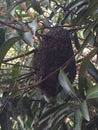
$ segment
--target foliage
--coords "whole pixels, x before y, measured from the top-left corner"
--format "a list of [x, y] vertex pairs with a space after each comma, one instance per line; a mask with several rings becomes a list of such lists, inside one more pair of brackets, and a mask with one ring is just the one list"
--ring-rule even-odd
[[[97, 63], [98, 49], [98, 1], [96, 0], [45, 0], [5, 0], [7, 1], [1, 0], [0, 5], [0, 64], [0, 124], [2, 130], [47, 130], [90, 130], [94, 130], [98, 129], [98, 100], [97, 102], [98, 94], [98, 67]], [[63, 68], [61, 68], [58, 79], [63, 89], [55, 98], [48, 97], [36, 88], [44, 79], [38, 82], [34, 83], [34, 72], [32, 64], [33, 56], [34, 52], [36, 51], [36, 47], [40, 44], [41, 36], [49, 29], [55, 27], [63, 27], [69, 30], [72, 41], [75, 54], [75, 58], [77, 63], [77, 72], [76, 79], [72, 85], [63, 70]]]

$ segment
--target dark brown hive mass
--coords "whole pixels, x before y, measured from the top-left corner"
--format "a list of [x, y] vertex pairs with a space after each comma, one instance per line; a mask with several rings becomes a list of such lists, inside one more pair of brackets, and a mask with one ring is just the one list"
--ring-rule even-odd
[[[69, 33], [66, 29], [60, 28], [52, 28], [47, 34], [43, 36], [42, 41], [39, 46], [37, 51], [34, 56], [34, 60], [33, 63], [36, 75], [36, 80], [42, 79], [44, 78], [52, 72], [54, 71], [68, 60], [73, 56], [73, 53], [71, 41], [69, 34]], [[40, 84], [39, 88], [44, 91], [47, 95], [52, 96], [56, 96], [57, 94], [62, 88], [59, 84], [58, 80], [58, 76], [59, 72], [56, 72], [56, 73]], [[68, 73], [68, 76], [71, 82], [73, 82], [76, 74], [76, 69], [75, 60], [73, 60], [67, 67], [65, 70], [66, 73]]]

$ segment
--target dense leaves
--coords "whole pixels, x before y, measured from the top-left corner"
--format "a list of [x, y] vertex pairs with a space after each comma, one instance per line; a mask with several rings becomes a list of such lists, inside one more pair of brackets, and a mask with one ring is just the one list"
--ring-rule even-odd
[[[98, 0], [46, 0], [5, 0], [7, 1], [1, 0], [0, 5], [0, 126], [0, 130], [51, 130], [94, 130], [98, 129], [98, 100], [97, 102], [98, 94]], [[33, 57], [37, 50], [37, 48], [41, 43], [42, 37], [44, 37], [51, 28], [60, 28], [62, 27], [69, 30], [74, 52], [75, 55], [58, 68], [42, 79], [35, 81], [35, 71], [33, 67]], [[58, 70], [58, 74], [59, 73], [57, 81], [57, 88], [59, 83], [63, 89], [58, 95], [52, 98], [44, 94], [41, 90], [37, 88], [41, 83], [52, 77]], [[70, 81], [66, 73], [62, 70], [75, 58], [76, 61], [77, 71], [76, 77], [73, 84]]]

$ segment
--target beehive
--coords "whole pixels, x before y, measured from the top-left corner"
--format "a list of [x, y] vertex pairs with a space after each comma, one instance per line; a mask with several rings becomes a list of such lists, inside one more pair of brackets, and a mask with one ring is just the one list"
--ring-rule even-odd
[[[35, 70], [36, 76], [36, 81], [39, 81], [37, 80], [42, 79], [49, 75], [50, 73], [54, 71], [68, 60], [74, 55], [73, 51], [70, 37], [69, 33], [66, 29], [60, 28], [51, 28], [49, 32], [45, 35], [42, 38], [42, 40], [38, 48], [37, 49], [36, 53], [34, 54], [33, 65]], [[58, 76], [59, 72], [56, 72], [56, 73], [47, 79], [39, 85], [39, 88], [44, 91], [47, 95], [52, 96], [56, 96], [57, 94], [62, 88], [59, 83], [58, 80]], [[76, 71], [75, 58], [67, 67], [65, 70], [66, 73], [68, 73], [68, 76], [71, 82], [73, 82], [76, 74]]]

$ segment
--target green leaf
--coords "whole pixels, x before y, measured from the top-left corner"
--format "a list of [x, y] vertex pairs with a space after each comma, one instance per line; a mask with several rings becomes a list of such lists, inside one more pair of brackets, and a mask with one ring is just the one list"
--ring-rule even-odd
[[[47, 127], [49, 130], [49, 128], [53, 130], [57, 128], [62, 124], [66, 114], [68, 114], [69, 108], [69, 106], [72, 104], [68, 104], [64, 103], [65, 104], [57, 105], [57, 106], [50, 109], [44, 113], [42, 115], [41, 119], [39, 120], [39, 124], [41, 124], [37, 127], [40, 128], [37, 130], [44, 130], [42, 129], [41, 129], [43, 125], [44, 126], [45, 126], [45, 129]], [[63, 116], [62, 117], [62, 118], [59, 117]], [[46, 127], [45, 124], [47, 125]]]
[[[52, 130], [58, 130], [56, 129], [60, 127], [60, 124], [61, 126], [63, 122], [66, 118], [67, 117], [71, 118], [69, 116], [74, 114], [73, 111], [75, 111], [77, 109], [77, 105], [74, 106], [74, 104], [68, 103], [67, 102], [66, 106], [64, 106], [59, 109], [52, 115], [51, 120], [53, 120], [53, 121], [52, 125], [53, 123], [52, 128], [53, 126]], [[76, 108], [75, 109], [75, 107], [76, 107]]]
[[18, 6], [17, 4], [16, 8], [15, 6], [10, 13], [11, 16], [15, 16], [15, 12]]
[[89, 7], [91, 7], [95, 5], [98, 1], [96, 0], [92, 0], [94, 1], [90, 0], [88, 1], [89, 3]]
[[[92, 31], [90, 30], [86, 30], [84, 34], [84, 36], [86, 40], [85, 40], [88, 45], [88, 43], [92, 45], [94, 44], [94, 42], [95, 37]], [[90, 29], [91, 29], [91, 28], [90, 27]]]
[[97, 83], [98, 83], [98, 71], [92, 63], [90, 62], [87, 68], [87, 70], [92, 77], [94, 78]]
[[18, 62], [13, 66], [12, 73], [12, 77], [18, 77], [19, 75], [19, 62]]
[[81, 129], [82, 123], [82, 116], [79, 109], [75, 111], [74, 116], [74, 126], [73, 130], [83, 130]]
[[54, 130], [58, 130], [59, 128], [59, 126], [60, 128], [62, 124], [64, 119], [65, 119], [65, 117], [69, 115], [70, 108], [72, 104], [66, 104], [65, 102], [65, 105], [63, 105], [58, 109], [54, 112], [50, 119], [51, 122], [52, 120], [51, 124], [52, 123], [51, 129]]
[[[6, 83], [9, 83], [12, 87], [13, 85], [18, 86], [19, 84], [17, 80], [17, 79], [19, 76], [19, 62], [17, 63], [13, 66], [11, 75], [12, 77], [6, 80]], [[3, 82], [4, 82], [4, 81], [3, 80]]]
[[75, 33], [74, 36], [75, 45], [78, 51], [80, 48], [80, 44], [78, 38], [77, 33]]
[[[9, 109], [10, 111], [12, 110], [11, 107], [10, 108], [8, 104], [6, 108], [8, 109], [6, 111], [4, 108], [4, 110], [0, 112], [0, 125], [2, 130], [11, 130], [12, 126], [11, 128], [11, 123], [9, 119], [10, 117], [9, 113]], [[13, 114], [11, 112], [10, 113]], [[2, 107], [2, 104], [1, 105]], [[10, 104], [10, 106], [11, 106], [11, 105]]]
[[24, 130], [24, 125], [23, 120], [22, 120], [20, 115], [18, 115], [17, 118], [18, 123], [19, 127], [20, 130]]
[[50, 122], [52, 121], [48, 119], [50, 118], [46, 119], [45, 118], [44, 122], [39, 123], [35, 128], [37, 130], [47, 130], [51, 129], [52, 122]]
[[57, 106], [56, 106], [50, 109], [43, 113], [42, 118], [41, 116], [41, 120], [45, 118], [46, 118], [51, 115], [57, 111], [59, 111], [67, 106], [65, 105], [67, 104], [62, 104]]
[[42, 6], [47, 7], [49, 6], [49, 0], [43, 0], [41, 3]]
[[42, 10], [40, 6], [40, 2], [36, 0], [32, 0], [32, 5], [33, 9], [39, 13], [40, 14], [42, 14]]
[[36, 18], [30, 23], [28, 23], [29, 28], [31, 29], [34, 34], [35, 35], [37, 27], [37, 18]]
[[76, 96], [75, 91], [68, 78], [64, 71], [61, 69], [60, 68], [59, 78], [58, 76], [60, 84], [65, 92], [69, 95], [71, 96], [74, 95], [75, 97], [75, 94]]
[[92, 87], [88, 89], [86, 99], [89, 99], [98, 98], [98, 84], [94, 86], [92, 86]]
[[16, 42], [20, 40], [20, 38], [18, 37], [14, 37], [10, 39], [5, 42], [0, 49], [0, 67], [1, 65], [3, 60], [8, 51]]
[[12, 0], [6, 0], [7, 6], [8, 7], [10, 7], [11, 1]]
[[32, 122], [34, 118], [35, 117], [38, 110], [39, 104], [35, 102], [34, 103], [31, 109], [33, 110], [31, 110], [32, 114]]
[[83, 49], [87, 46], [89, 39], [90, 41], [91, 32], [89, 32], [89, 33], [86, 37], [83, 43], [79, 52], [79, 57], [80, 55], [83, 51]]
[[90, 119], [88, 109], [86, 99], [84, 102], [80, 104], [80, 111], [82, 115], [84, 118], [85, 119], [88, 121], [90, 121]]
[[84, 94], [84, 90], [88, 89], [87, 88], [87, 78], [85, 74], [86, 74], [87, 67], [90, 62], [90, 59], [95, 55], [98, 50], [98, 48], [95, 48], [94, 50], [89, 53], [82, 63], [80, 67], [79, 76], [79, 91], [82, 98], [85, 98]]
[[0, 47], [4, 44], [5, 40], [5, 29], [4, 28], [0, 28]]
[[[28, 105], [27, 110], [28, 115], [26, 116], [28, 116], [27, 120], [27, 124], [29, 128], [31, 124], [33, 124], [36, 119], [37, 114], [39, 109], [39, 103], [37, 102], [32, 102], [32, 104], [30, 108], [29, 107]], [[25, 104], [26, 107], [27, 105], [29, 101], [28, 100]]]
[[[81, 16], [83, 17], [79, 16], [81, 17], [78, 21], [78, 25], [83, 24], [81, 23], [88, 21], [86, 20], [92, 17], [93, 18], [95, 18], [95, 14], [96, 16], [98, 14], [97, 12], [98, 2], [97, 2], [93, 4], [93, 6], [86, 8], [88, 9], [84, 12], [86, 13]], [[78, 13], [78, 15], [79, 15], [79, 14]], [[80, 13], [80, 15], [81, 15], [81, 14]], [[97, 14], [96, 14], [96, 13], [97, 13]], [[94, 17], [93, 17], [93, 16], [94, 16]]]
[[84, 3], [86, 2], [84, 1], [80, 0], [82, 1], [78, 0], [77, 1], [73, 1], [68, 5], [66, 9], [72, 10], [77, 7], [83, 4]]
[[33, 40], [31, 31], [27, 31], [29, 32], [24, 32], [22, 37], [26, 44], [27, 43], [29, 45], [33, 46], [34, 42], [34, 38]]

